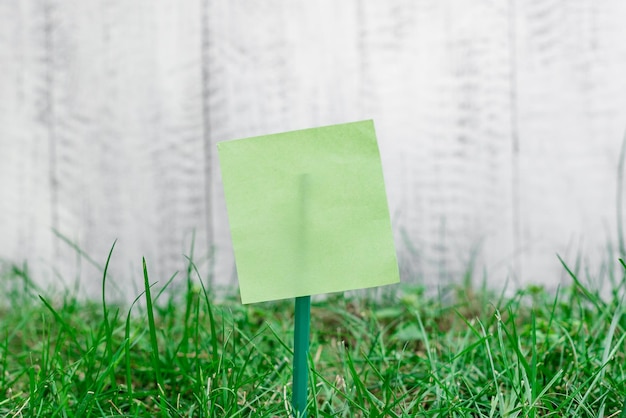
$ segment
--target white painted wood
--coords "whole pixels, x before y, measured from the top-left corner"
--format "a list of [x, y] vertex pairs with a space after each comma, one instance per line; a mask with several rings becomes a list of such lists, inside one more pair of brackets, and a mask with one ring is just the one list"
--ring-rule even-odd
[[98, 296], [101, 272], [51, 232], [53, 228], [80, 246], [101, 267], [115, 239], [111, 295], [133, 296], [141, 286], [141, 257], [146, 256], [152, 279], [163, 282], [177, 270], [183, 271], [195, 230], [195, 258], [205, 279], [213, 273], [215, 283], [234, 284], [234, 266], [214, 144], [222, 140], [369, 118], [376, 122], [403, 278], [435, 285], [459, 282], [473, 257], [475, 281], [486, 274], [491, 285], [541, 283], [551, 287], [564, 280], [556, 253], [572, 261], [580, 249], [592, 272], [617, 260], [605, 247], [617, 241], [615, 203], [618, 155], [626, 123], [626, 26], [626, 3], [619, 0], [439, 1], [394, 0], [221, 2], [200, 0], [179, 2], [32, 0], [0, 3], [0, 232], [0, 258], [20, 262], [27, 259], [42, 283], [58, 288], [79, 282], [85, 295]]

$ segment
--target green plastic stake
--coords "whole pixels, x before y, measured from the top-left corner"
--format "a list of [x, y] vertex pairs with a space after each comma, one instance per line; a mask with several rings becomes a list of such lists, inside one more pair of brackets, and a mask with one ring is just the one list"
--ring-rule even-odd
[[302, 418], [306, 418], [308, 371], [309, 332], [310, 334], [310, 296], [304, 296], [295, 298], [295, 318], [294, 341], [293, 381], [293, 396], [292, 403], [295, 417]]

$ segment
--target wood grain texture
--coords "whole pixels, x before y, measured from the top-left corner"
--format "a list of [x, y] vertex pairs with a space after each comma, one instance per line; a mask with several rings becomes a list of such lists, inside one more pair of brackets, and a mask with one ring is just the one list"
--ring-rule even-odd
[[616, 38], [618, 21], [626, 15], [624, 3], [612, 2], [601, 5], [594, 2], [535, 2], [527, 2], [520, 9], [519, 23], [521, 33], [519, 70], [520, 112], [520, 156], [523, 263], [527, 280], [554, 283], [554, 259], [557, 252], [573, 264], [579, 252], [584, 259], [591, 277], [601, 268], [612, 266], [617, 256], [606, 251], [607, 244], [616, 242], [615, 197], [618, 153], [626, 122], [626, 86], [623, 77], [615, 77], [616, 71], [624, 70], [624, 45]]
[[[192, 239], [202, 275], [218, 284], [234, 284], [235, 273], [215, 146], [222, 140], [370, 118], [375, 119], [403, 279], [437, 285], [459, 281], [472, 261], [475, 281], [486, 274], [492, 285], [538, 283], [555, 286], [563, 279], [556, 252], [571, 261], [582, 250], [592, 272], [615, 262], [605, 247], [617, 239], [615, 205], [618, 154], [626, 122], [626, 84], [625, 3], [619, 0], [599, 2], [588, 0], [430, 1], [392, 0], [383, 3], [364, 0], [307, 2], [278, 0], [226, 2], [199, 0], [186, 2], [29, 0], [21, 2], [0, 2], [0, 182], [0, 258], [17, 261], [28, 260], [44, 283], [54, 287], [80, 285], [85, 295], [97, 296], [106, 254], [117, 239], [112, 266], [113, 294], [135, 295], [141, 284], [141, 256], [146, 256], [153, 280], [162, 282], [185, 265]], [[53, 229], [74, 242], [94, 259], [92, 263], [54, 235]]]
[[[34, 262], [50, 266], [53, 241], [51, 236], [41, 231], [49, 231], [52, 211], [52, 197], [50, 193], [49, 174], [50, 167], [49, 144], [50, 102], [48, 74], [46, 70], [50, 58], [43, 40], [48, 30], [39, 2], [33, 4], [1, 2], [0, 13], [8, 18], [0, 30], [0, 61], [3, 75], [0, 79], [0, 229], [3, 237], [0, 241], [0, 255], [3, 259], [21, 262], [27, 256]], [[47, 279], [52, 276], [47, 268]]]

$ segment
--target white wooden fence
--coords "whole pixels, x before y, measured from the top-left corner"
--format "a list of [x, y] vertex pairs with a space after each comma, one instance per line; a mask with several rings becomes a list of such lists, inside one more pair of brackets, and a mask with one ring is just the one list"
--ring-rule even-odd
[[194, 256], [205, 276], [211, 269], [216, 283], [230, 283], [235, 275], [215, 151], [216, 141], [369, 118], [376, 122], [403, 278], [434, 284], [458, 280], [473, 256], [478, 280], [485, 274], [492, 285], [535, 282], [555, 286], [562, 278], [557, 252], [572, 262], [579, 250], [593, 269], [616, 258], [605, 246], [617, 243], [616, 202], [618, 157], [626, 120], [626, 2], [619, 0], [520, 0], [262, 1], [126, 1], [0, 0], [0, 259], [28, 262], [37, 279], [54, 287], [71, 286], [77, 279], [86, 295], [96, 295], [100, 285], [99, 270], [51, 231], [55, 230], [80, 246], [97, 264], [103, 265], [111, 245], [117, 239], [111, 267], [112, 279], [130, 297], [141, 282], [141, 257], [146, 256], [152, 279], [162, 281], [184, 266], [195, 230]]

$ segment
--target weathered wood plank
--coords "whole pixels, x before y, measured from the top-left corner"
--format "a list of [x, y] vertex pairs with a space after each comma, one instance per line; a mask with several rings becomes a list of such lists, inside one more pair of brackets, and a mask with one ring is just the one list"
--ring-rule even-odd
[[3, 237], [0, 241], [0, 258], [18, 261], [28, 260], [34, 275], [45, 274], [48, 278], [52, 275], [48, 267], [52, 248], [52, 235], [49, 228], [52, 214], [49, 178], [50, 163], [48, 142], [49, 130], [49, 105], [47, 62], [50, 58], [43, 41], [48, 28], [42, 16], [40, 2], [1, 2], [0, 14], [8, 18], [0, 27], [0, 63], [2, 70], [0, 81], [0, 227]]
[[520, 4], [520, 58], [519, 62], [520, 118], [520, 155], [523, 268], [524, 280], [556, 285], [558, 281], [554, 279], [561, 271], [556, 252], [573, 264], [579, 252], [589, 264], [589, 271], [593, 276], [602, 263], [605, 267], [616, 262], [616, 254], [608, 254], [607, 245], [616, 242], [615, 200], [617, 159], [626, 121], [626, 83], [620, 74], [626, 69], [625, 47], [616, 33], [623, 30], [622, 20], [626, 13], [623, 3], [556, 2], [552, 4], [537, 1]]
[[[30, 133], [41, 132], [41, 144], [51, 165], [42, 165], [46, 182], [37, 183], [48, 191], [45, 226], [37, 227], [36, 243], [54, 227], [102, 265], [113, 240], [118, 240], [112, 271], [118, 285], [125, 290], [141, 282], [141, 257], [145, 255], [149, 261], [154, 278], [162, 281], [186, 264], [183, 254], [188, 253], [194, 231], [196, 235], [196, 255], [205, 260], [203, 270], [207, 271], [206, 213], [202, 126], [200, 74], [199, 20], [197, 8], [179, 7], [172, 3], [155, 8], [151, 3], [50, 3], [48, 9], [33, 9], [25, 20], [39, 22], [42, 34], [25, 33], [23, 39], [44, 57], [38, 65], [30, 65], [15, 72], [41, 69], [41, 99], [26, 91], [26, 102], [44, 102], [41, 120], [36, 123], [28, 121], [15, 129]], [[84, 260], [79, 263], [73, 249], [57, 239], [52, 250], [35, 252], [57, 267], [60, 276], [71, 280], [79, 275], [85, 293], [93, 295], [100, 287], [101, 273]], [[33, 221], [8, 211], [22, 209], [14, 197], [7, 201], [7, 219], [18, 219], [31, 228]], [[11, 157], [27, 157], [29, 144], [15, 141]], [[14, 168], [2, 178], [29, 180], [29, 170]], [[30, 258], [30, 252], [11, 253], [12, 258]], [[28, 187], [22, 200], [32, 202]], [[22, 234], [23, 226], [12, 234]]]

